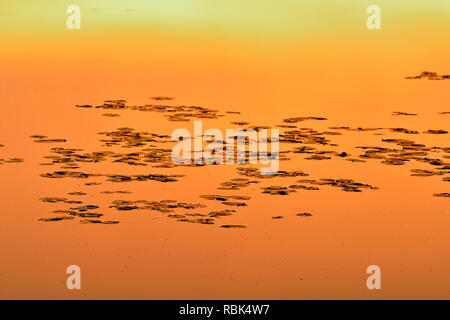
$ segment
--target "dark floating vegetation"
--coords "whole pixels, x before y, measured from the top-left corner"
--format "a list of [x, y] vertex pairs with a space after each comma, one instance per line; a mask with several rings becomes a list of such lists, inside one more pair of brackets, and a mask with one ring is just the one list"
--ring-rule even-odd
[[5, 163], [20, 163], [24, 162], [24, 159], [22, 158], [10, 158], [6, 159], [0, 159], [0, 164]]
[[154, 174], [150, 174], [148, 175], [132, 175], [128, 176], [124, 175], [107, 175], [107, 181], [116, 182], [122, 182], [143, 181], [149, 181], [168, 182], [172, 182], [179, 181], [175, 178], [182, 177], [185, 175], [172, 175]]
[[423, 133], [434, 134], [446, 134], [449, 132], [445, 130], [434, 130], [430, 129], [426, 131]]
[[304, 217], [311, 217], [312, 215], [313, 214], [306, 212], [302, 212], [304, 213], [300, 213], [296, 214], [297, 216]]
[[237, 229], [247, 228], [247, 226], [243, 225], [221, 225], [222, 228]]
[[277, 186], [267, 186], [269, 187], [264, 187], [262, 193], [273, 195], [288, 195], [291, 193], [293, 193], [297, 191], [293, 189], [288, 189], [287, 187]]
[[392, 114], [392, 115], [397, 116], [416, 116], [419, 114], [414, 113], [410, 113], [398, 111], [394, 111]]
[[116, 117], [120, 117], [120, 114], [112, 113], [106, 113], [102, 114], [102, 116], [107, 117], [112, 117], [110, 118]]
[[434, 193], [436, 194], [432, 194], [436, 197], [444, 197], [448, 198], [450, 197], [450, 193]]
[[[102, 105], [95, 106], [95, 108], [111, 110], [132, 110], [146, 112], [153, 112], [166, 113], [165, 117], [170, 121], [189, 121], [192, 119], [217, 119], [223, 116], [216, 110], [198, 106], [176, 106], [166, 105], [150, 104], [138, 106], [132, 106], [128, 105], [126, 100], [106, 100]], [[172, 98], [166, 97], [153, 97], [152, 99], [157, 101], [166, 100], [172, 100]], [[84, 108], [91, 108], [94, 106], [86, 105], [77, 105], [77, 107]]]
[[99, 193], [106, 194], [130, 194], [133, 192], [121, 190], [116, 190], [118, 191], [103, 191]]
[[[315, 177], [301, 170], [279, 170], [274, 175], [262, 175], [259, 168], [247, 161], [235, 167], [234, 176], [228, 177], [216, 187], [221, 193], [199, 195], [200, 203], [154, 199], [145, 200], [113, 199], [118, 196], [125, 198], [132, 191], [112, 189], [109, 183], [121, 183], [125, 186], [136, 183], [177, 183], [189, 173], [185, 169], [182, 174], [169, 173], [174, 168], [203, 168], [206, 163], [188, 164], [173, 164], [171, 156], [173, 142], [169, 133], [140, 131], [130, 127], [116, 127], [98, 133], [96, 137], [101, 149], [94, 151], [86, 151], [75, 146], [65, 147], [51, 147], [41, 165], [55, 167], [39, 175], [44, 178], [61, 180], [65, 178], [80, 179], [82, 183], [75, 190], [61, 195], [43, 197], [39, 200], [50, 206], [59, 206], [50, 211], [54, 216], [37, 219], [44, 222], [75, 221], [84, 224], [118, 224], [118, 219], [104, 219], [113, 210], [116, 216], [127, 215], [139, 212], [163, 215], [172, 221], [192, 224], [211, 225], [227, 229], [244, 229], [247, 225], [224, 223], [230, 216], [239, 217], [239, 211], [251, 208], [251, 197], [239, 193], [240, 189], [257, 190], [260, 197], [270, 197], [275, 201], [319, 191], [331, 187], [344, 192], [358, 193], [379, 188], [370, 184], [356, 181], [348, 177]], [[403, 166], [409, 163], [418, 166], [408, 172], [419, 179], [432, 179], [436, 176], [444, 182], [450, 181], [450, 147], [429, 146], [406, 138], [415, 138], [421, 135], [446, 135], [449, 131], [439, 128], [433, 128], [423, 131], [401, 126], [392, 128], [374, 127], [327, 126], [325, 130], [303, 127], [304, 123], [314, 123], [328, 121], [324, 116], [296, 116], [282, 120], [282, 124], [272, 127], [280, 130], [279, 140], [280, 150], [277, 155], [280, 161], [299, 159], [324, 163], [331, 161], [347, 161], [350, 166], [360, 166], [370, 161], [378, 162], [382, 165]], [[221, 111], [199, 106], [165, 105], [161, 101], [172, 101], [171, 97], [156, 96], [149, 98], [161, 104], [129, 105], [126, 100], [107, 100], [101, 105], [75, 105], [82, 110], [96, 109], [105, 110], [101, 115], [110, 118], [119, 117], [122, 110], [161, 113], [167, 121], [186, 122], [198, 119], [216, 119], [233, 115], [233, 120], [228, 122], [242, 129], [272, 129], [270, 126], [254, 124], [237, 118], [241, 113], [237, 111]], [[378, 145], [359, 145], [345, 150], [333, 141], [345, 134], [358, 134], [383, 135]], [[40, 133], [30, 136], [37, 143], [68, 143], [68, 139], [50, 138]], [[435, 80], [448, 79], [448, 75], [439, 75], [428, 71], [410, 79], [425, 78]], [[109, 206], [92, 203], [98, 194], [112, 199]], [[95, 171], [92, 166], [105, 164], [115, 168], [114, 173]], [[416, 117], [416, 113], [393, 111], [392, 116]], [[274, 215], [269, 219], [287, 221], [290, 213]], [[22, 158], [0, 159], [0, 164], [22, 162]], [[139, 172], [130, 174], [121, 170], [131, 165]], [[304, 212], [290, 214], [299, 217], [311, 217], [312, 213]], [[433, 193], [434, 197], [449, 198], [448, 192]], [[228, 142], [218, 141], [225, 151]], [[246, 150], [244, 156], [248, 160], [251, 151]], [[95, 187], [103, 184], [109, 185], [99, 190]], [[89, 165], [87, 173], [82, 168]], [[444, 115], [450, 112], [440, 112]]]
[[450, 75], [439, 75], [438, 73], [434, 72], [426, 71], [424, 71], [419, 74], [415, 76], [408, 76], [404, 78], [407, 79], [419, 79], [438, 80], [443, 80], [450, 79]]
[[[12, 157], [14, 158], [10, 158], [6, 159], [0, 158], [0, 165], [1, 165], [5, 163], [20, 163], [24, 162], [24, 159], [19, 157]], [[0, 143], [0, 148], [2, 148], [6, 146]]]
[[61, 217], [57, 217], [43, 218], [39, 218], [38, 221], [47, 222], [53, 222], [67, 220], [73, 220], [74, 218], [75, 217], [70, 217], [65, 216]]
[[258, 169], [256, 168], [251, 168], [239, 167], [235, 170], [237, 170], [238, 174], [250, 177], [258, 178], [262, 179], [266, 178], [285, 177], [287, 177], [308, 176], [309, 175], [301, 171], [293, 171], [291, 172], [280, 170], [275, 174], [271, 175], [262, 175]]
[[192, 203], [178, 202], [174, 200], [149, 201], [145, 200], [138, 200], [134, 201], [124, 200], [115, 200], [109, 208], [114, 208], [120, 211], [141, 210], [149, 210], [158, 211], [162, 213], [170, 213], [175, 211], [173, 210], [177, 208], [188, 209], [192, 209], [203, 208], [207, 206], [199, 203]]
[[173, 100], [176, 98], [164, 96], [153, 96], [155, 97], [150, 97], [150, 99], [158, 101], [167, 100], [165, 101], [169, 100]]
[[31, 135], [30, 138], [36, 139], [32, 141], [36, 143], [64, 143], [68, 141], [65, 139], [51, 139], [44, 135]]
[[226, 190], [239, 190], [252, 184], [256, 184], [260, 182], [261, 181], [256, 180], [252, 180], [245, 178], [234, 178], [229, 181], [223, 182], [222, 182], [220, 187], [217, 189]]
[[117, 224], [120, 222], [118, 221], [112, 221], [110, 220], [104, 221], [96, 219], [83, 219], [79, 221], [81, 222], [79, 223], [88, 224]]
[[74, 192], [69, 192], [68, 195], [73, 195], [82, 196], [87, 195], [87, 193], [80, 191], [72, 191]]
[[294, 117], [292, 118], [284, 119], [283, 121], [287, 123], [295, 123], [308, 120], [327, 120], [327, 118], [321, 117]]
[[306, 180], [308, 179], [298, 180], [297, 182], [315, 185], [326, 185], [339, 188], [343, 191], [348, 192], [361, 192], [363, 189], [378, 190], [378, 188], [374, 186], [367, 184], [356, 182], [351, 179], [336, 179], [324, 178], [317, 180]]

